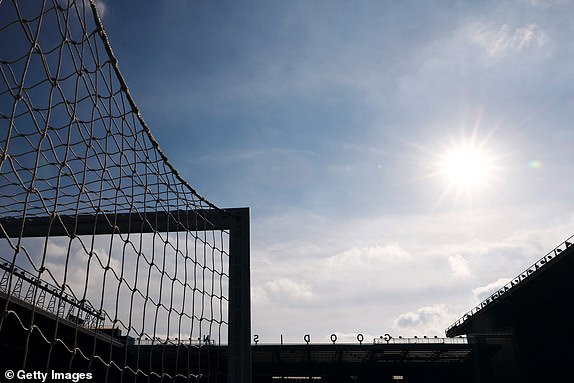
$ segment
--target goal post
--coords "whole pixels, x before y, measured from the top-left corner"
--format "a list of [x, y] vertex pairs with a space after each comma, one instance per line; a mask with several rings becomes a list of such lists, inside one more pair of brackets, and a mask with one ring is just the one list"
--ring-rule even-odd
[[248, 209], [235, 209], [232, 214], [234, 215], [233, 225], [230, 229], [230, 289], [229, 294], [230, 298], [229, 305], [229, 334], [228, 383], [248, 383], [252, 382], [251, 343], [250, 276], [250, 218]]

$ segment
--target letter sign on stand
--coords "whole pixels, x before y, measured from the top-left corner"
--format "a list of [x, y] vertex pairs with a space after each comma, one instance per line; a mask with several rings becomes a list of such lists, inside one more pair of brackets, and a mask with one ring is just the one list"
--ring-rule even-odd
[[331, 340], [333, 344], [335, 344], [337, 340], [337, 335], [335, 334], [331, 334], [330, 336], [330, 340]]
[[389, 334], [387, 332], [384, 336], [384, 338], [383, 338], [386, 342], [388, 344], [392, 338], [393, 337]]

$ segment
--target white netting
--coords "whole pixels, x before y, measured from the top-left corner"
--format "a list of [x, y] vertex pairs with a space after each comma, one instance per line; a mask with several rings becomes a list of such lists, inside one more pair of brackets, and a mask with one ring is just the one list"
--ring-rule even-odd
[[[111, 50], [94, 3], [83, 1], [0, 1], [0, 239], [0, 276], [0, 345], [4, 368], [93, 373], [97, 381], [172, 379], [219, 379], [219, 356], [206, 350], [227, 340], [228, 231], [212, 230], [201, 211], [218, 209], [195, 192], [166, 159], [132, 99]], [[169, 221], [183, 228], [175, 232], [149, 229], [157, 225], [158, 213], [166, 214]], [[131, 222], [131, 217], [138, 217], [139, 227], [118, 227], [118, 221]], [[96, 223], [109, 229], [107, 233], [96, 230]], [[176, 213], [198, 211], [190, 220], [190, 215]], [[66, 229], [54, 236], [57, 227]]]

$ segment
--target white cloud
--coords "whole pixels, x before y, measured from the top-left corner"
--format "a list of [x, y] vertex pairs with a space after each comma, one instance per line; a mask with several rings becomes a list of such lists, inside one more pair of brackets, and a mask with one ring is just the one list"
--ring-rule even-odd
[[530, 24], [520, 28], [512, 29], [508, 24], [504, 24], [499, 27], [494, 27], [486, 25], [482, 23], [473, 23], [470, 28], [470, 37], [472, 42], [477, 44], [483, 48], [489, 57], [493, 58], [498, 57], [503, 57], [510, 53], [516, 53], [530, 47], [536, 48], [540, 48], [547, 44], [548, 38], [546, 33], [536, 24]]
[[446, 328], [456, 320], [458, 316], [450, 312], [446, 305], [442, 304], [436, 304], [434, 305], [421, 307], [414, 311], [404, 313], [398, 316], [394, 322], [394, 328], [397, 330], [409, 331], [413, 335], [418, 334], [444, 336], [443, 330]]
[[462, 278], [467, 277], [471, 274], [469, 267], [468, 262], [461, 254], [459, 254], [449, 256], [448, 261], [449, 265], [454, 276], [458, 278]]
[[307, 301], [313, 298], [313, 293], [311, 288], [308, 284], [296, 281], [289, 278], [281, 278], [272, 281], [268, 281], [259, 286], [252, 288], [252, 297], [254, 305], [267, 305], [270, 301], [283, 303], [287, 302], [294, 303], [303, 301]]
[[65, 257], [68, 251], [68, 247], [65, 240], [51, 238], [47, 241], [46, 248], [46, 252], [49, 257], [60, 258]]
[[391, 244], [387, 245], [378, 245], [361, 247], [357, 246], [343, 252], [328, 259], [326, 266], [333, 271], [342, 270], [353, 267], [355, 270], [364, 271], [373, 270], [374, 267], [390, 263], [395, 264], [408, 262], [412, 259], [409, 253], [396, 244]]
[[339, 299], [343, 299], [343, 296], [351, 300], [358, 295], [362, 297], [375, 296], [383, 291], [405, 284], [405, 279], [413, 275], [413, 257], [404, 249], [397, 244], [386, 244], [384, 245], [360, 245], [354, 246], [333, 256], [322, 259], [316, 266], [320, 272], [311, 276], [316, 284], [326, 290], [339, 291]]
[[501, 278], [485, 286], [478, 287], [472, 290], [473, 293], [478, 303], [489, 297], [491, 295], [496, 291], [505, 285], [510, 282], [511, 279], [507, 278]]

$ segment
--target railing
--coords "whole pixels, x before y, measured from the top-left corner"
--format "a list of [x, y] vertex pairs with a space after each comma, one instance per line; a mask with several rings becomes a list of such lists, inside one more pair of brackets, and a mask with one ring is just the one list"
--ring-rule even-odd
[[505, 294], [512, 288], [519, 285], [530, 276], [535, 274], [551, 261], [560, 258], [565, 250], [574, 244], [574, 235], [573, 235], [549, 252], [535, 263], [487, 298], [471, 310], [466, 313], [459, 319], [445, 330], [446, 334], [451, 329], [458, 326], [489, 305]]
[[0, 268], [4, 270], [0, 283], [0, 290], [8, 295], [26, 302], [58, 316], [87, 328], [97, 328], [104, 319], [104, 314], [102, 310], [97, 311], [88, 300], [78, 300], [61, 289], [44, 281], [22, 268], [0, 257]]
[[431, 337], [423, 336], [422, 338], [417, 336], [404, 338], [400, 336], [397, 338], [386, 336], [385, 337], [375, 338], [372, 344], [468, 344], [468, 341], [466, 337], [442, 338], [437, 336]]

